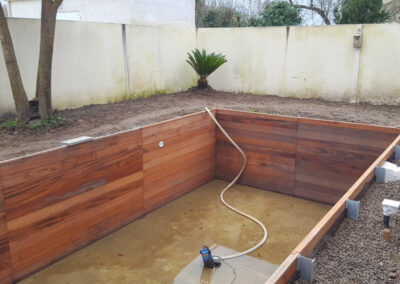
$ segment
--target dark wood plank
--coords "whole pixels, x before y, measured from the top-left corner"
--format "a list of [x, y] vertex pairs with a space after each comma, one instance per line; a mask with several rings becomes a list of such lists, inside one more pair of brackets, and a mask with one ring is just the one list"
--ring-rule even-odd
[[78, 145], [58, 149], [1, 163], [0, 169], [8, 231], [8, 238], [12, 268], [13, 280], [17, 280], [106, 235], [144, 214], [143, 205], [143, 179], [142, 130], [138, 129], [100, 138]]
[[[46, 158], [41, 155], [23, 160], [24, 168], [29, 166], [30, 170], [13, 174], [9, 168], [15, 168], [14, 163], [2, 164], [0, 168], [3, 174], [3, 190], [7, 212], [7, 219], [12, 220], [51, 205], [107, 184], [136, 172], [142, 170], [141, 130], [136, 130], [113, 136], [97, 139], [95, 141], [62, 149], [60, 152], [53, 152], [48, 158], [49, 162], [45, 164]], [[84, 155], [76, 156], [75, 151], [81, 152], [82, 147], [86, 150]], [[60, 158], [54, 156], [63, 156], [64, 160]], [[46, 156], [50, 154], [42, 154]]]
[[[0, 283], [8, 284], [12, 282], [12, 277], [11, 262], [9, 245], [8, 234], [6, 219], [5, 211], [2, 192], [0, 190]], [[0, 181], [1, 184], [1, 178]]]
[[397, 134], [385, 132], [373, 131], [373, 128], [365, 129], [356, 129], [353, 124], [352, 127], [345, 127], [345, 124], [324, 124], [320, 125], [315, 123], [299, 122], [297, 134], [298, 136], [296, 150], [296, 178], [294, 195], [304, 198], [331, 204], [335, 204], [346, 191], [395, 138]]
[[[169, 121], [147, 127], [143, 129], [143, 148], [144, 152], [143, 156], [144, 178], [144, 212], [148, 213], [158, 208], [166, 203], [199, 186], [213, 179], [215, 175], [215, 125], [207, 113], [203, 112], [183, 119]], [[164, 145], [161, 149], [159, 145], [159, 141], [163, 141]]]
[[142, 171], [118, 180], [92, 191], [86, 192], [60, 203], [55, 204], [19, 218], [15, 219], [8, 223], [11, 255], [14, 279], [19, 279], [90, 243], [110, 233], [124, 225], [143, 215], [143, 202]]
[[[239, 183], [286, 194], [293, 194], [295, 182], [296, 137], [297, 129], [297, 119], [290, 118], [223, 110], [221, 113], [218, 109], [217, 114], [217, 119], [232, 138], [242, 149], [245, 153], [247, 158], [247, 163], [245, 171], [239, 180]], [[242, 158], [239, 153], [221, 132], [217, 129], [216, 140], [216, 177], [225, 180], [231, 180], [236, 176], [240, 169], [242, 164]]]

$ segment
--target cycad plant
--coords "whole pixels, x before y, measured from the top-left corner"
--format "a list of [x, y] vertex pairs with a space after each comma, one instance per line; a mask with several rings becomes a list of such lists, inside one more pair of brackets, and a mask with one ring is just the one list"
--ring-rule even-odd
[[211, 74], [222, 65], [227, 62], [224, 55], [220, 54], [210, 53], [212, 54], [207, 54], [205, 50], [199, 51], [201, 50], [196, 49], [191, 52], [193, 53], [188, 53], [188, 58], [186, 61], [192, 66], [195, 71], [200, 77], [198, 81], [198, 88], [203, 89], [208, 87], [207, 77]]

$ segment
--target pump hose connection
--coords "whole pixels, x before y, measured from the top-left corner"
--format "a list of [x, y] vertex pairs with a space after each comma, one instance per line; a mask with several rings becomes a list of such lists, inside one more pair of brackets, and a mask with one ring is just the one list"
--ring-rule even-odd
[[236, 254], [224, 256], [213, 256], [214, 261], [225, 260], [231, 259], [243, 256], [248, 254], [256, 250], [260, 247], [266, 242], [268, 233], [266, 227], [258, 220], [252, 216], [241, 211], [235, 208], [229, 204], [225, 201], [224, 196], [225, 192], [229, 189], [235, 184], [242, 174], [245, 169], [247, 163], [247, 159], [245, 154], [243, 151], [229, 135], [219, 123], [210, 110], [206, 106], [205, 109], [211, 117], [212, 119], [221, 131], [240, 153], [243, 158], [243, 163], [242, 167], [240, 171], [233, 181], [227, 186], [223, 189], [220, 195], [220, 199], [223, 204], [231, 210], [249, 219], [257, 224], [263, 229], [264, 235], [261, 241], [257, 244], [251, 248], [242, 252]]

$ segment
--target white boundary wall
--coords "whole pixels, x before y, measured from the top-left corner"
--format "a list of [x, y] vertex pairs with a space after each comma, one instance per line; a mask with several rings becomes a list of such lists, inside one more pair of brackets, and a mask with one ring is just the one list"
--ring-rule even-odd
[[199, 29], [197, 36], [197, 47], [226, 54], [229, 62], [216, 71], [215, 75], [210, 77], [210, 85], [219, 90], [237, 92], [248, 92], [258, 94], [269, 94], [281, 96], [290, 96], [302, 98], [320, 98], [330, 100], [357, 102], [367, 102], [377, 104], [400, 104], [400, 24], [387, 24], [383, 25], [363, 25], [363, 40], [362, 49], [353, 48], [353, 36], [357, 29], [356, 25], [325, 26], [317, 27], [294, 27], [203, 29]]
[[[97, 103], [106, 103], [158, 93], [170, 93], [187, 89], [196, 83], [196, 75], [185, 61], [187, 52], [196, 47], [226, 54], [228, 61], [209, 78], [211, 85], [217, 90], [237, 92], [246, 92], [263, 95], [267, 94], [355, 102], [368, 102], [378, 104], [400, 104], [400, 24], [363, 25], [363, 45], [361, 49], [353, 48], [353, 36], [358, 26], [353, 25], [314, 27], [296, 27], [200, 29], [181, 26], [148, 26], [62, 21], [57, 22], [53, 68], [53, 100], [55, 108], [62, 109]], [[32, 19], [8, 19], [24, 84], [29, 98], [34, 98], [38, 58], [40, 21]], [[14, 111], [12, 95], [2, 53], [0, 51], [0, 115]]]
[[[115, 102], [124, 99], [150, 95], [156, 93], [170, 93], [184, 90], [194, 85], [196, 77], [190, 66], [185, 61], [187, 52], [196, 47], [196, 28], [179, 26], [145, 26], [65, 21], [58, 21], [56, 27], [55, 48], [54, 53], [52, 90], [54, 107], [60, 109], [77, 107], [90, 104]], [[22, 77], [28, 97], [32, 99], [35, 94], [39, 49], [40, 20], [31, 19], [9, 19], [9, 25], [13, 40]], [[14, 103], [2, 52], [0, 50], [0, 115], [14, 111]]]

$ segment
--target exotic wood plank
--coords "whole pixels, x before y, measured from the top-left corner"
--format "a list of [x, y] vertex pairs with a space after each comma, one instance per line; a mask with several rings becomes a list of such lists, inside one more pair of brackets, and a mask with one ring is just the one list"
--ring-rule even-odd
[[291, 255], [286, 259], [268, 280], [265, 284], [282, 283], [287, 283], [296, 272], [297, 256], [300, 255], [307, 256], [323, 238], [346, 209], [345, 204], [347, 199], [355, 199], [362, 191], [365, 187], [374, 177], [375, 167], [383, 164], [394, 152], [394, 146], [400, 143], [400, 134], [368, 168], [350, 188], [345, 193], [341, 198], [298, 245], [293, 251]]
[[0, 192], [0, 283], [8, 284], [12, 282], [12, 276], [11, 263], [9, 245], [7, 226], [2, 193]]
[[69, 147], [64, 147], [54, 150], [1, 163], [0, 169], [7, 222], [13, 280], [17, 280], [102, 237], [130, 222], [143, 214], [143, 187], [142, 130], [138, 129], [104, 137], [85, 143]]
[[[296, 147], [297, 119], [259, 114], [224, 110], [217, 110], [217, 119], [232, 138], [243, 150], [247, 157], [247, 165], [245, 170], [239, 181], [239, 183], [286, 194], [292, 194], [294, 189], [295, 181], [295, 169]], [[225, 180], [232, 180], [240, 170], [242, 163], [242, 158], [238, 152], [221, 132], [217, 129], [216, 140], [216, 177]]]
[[[319, 125], [315, 123], [299, 122], [297, 134], [298, 136], [296, 150], [296, 178], [294, 195], [304, 198], [331, 204], [335, 204], [345, 192], [369, 166], [376, 158], [391, 142], [397, 134], [385, 132], [373, 131], [373, 128], [365, 129], [356, 129], [353, 124], [351, 128], [343, 126], [346, 124], [327, 124]], [[338, 180], [342, 181], [346, 181], [342, 186], [338, 187]]]
[[266, 284], [284, 284], [288, 283], [296, 271], [298, 253], [291, 253], [284, 261], [265, 283]]
[[[215, 172], [215, 126], [208, 114], [203, 112], [180, 119], [164, 122], [147, 127], [143, 129], [144, 197], [144, 210], [147, 214], [192, 189], [205, 183], [214, 178]], [[161, 140], [163, 143], [163, 147], [158, 146]]]
[[392, 155], [394, 150], [394, 146], [400, 143], [400, 136], [398, 136], [386, 149], [368, 168], [358, 179], [346, 192], [340, 199], [323, 218], [312, 230], [295, 249], [294, 251], [302, 254], [303, 255], [308, 255], [312, 250], [315, 246], [323, 237], [344, 211], [345, 209], [345, 203], [347, 199], [355, 199], [361, 192], [364, 188], [373, 178], [375, 174], [375, 167], [381, 165]]
[[[12, 220], [39, 209], [94, 189], [142, 169], [141, 155], [142, 151], [140, 144], [141, 140], [141, 131], [137, 130], [115, 136], [110, 136], [79, 145], [64, 149], [59, 153], [52, 153], [48, 164], [44, 163], [45, 158], [41, 155], [33, 157], [23, 162], [25, 166], [29, 165], [32, 170], [28, 170], [14, 174], [9, 174], [9, 167], [14, 168], [13, 163], [0, 165], [3, 175], [3, 190], [7, 212], [7, 219]], [[75, 157], [74, 152], [86, 148], [87, 154]], [[64, 156], [65, 160], [51, 158], [58, 155]], [[71, 153], [74, 158], [69, 158]], [[54, 159], [59, 161], [53, 163]]]

